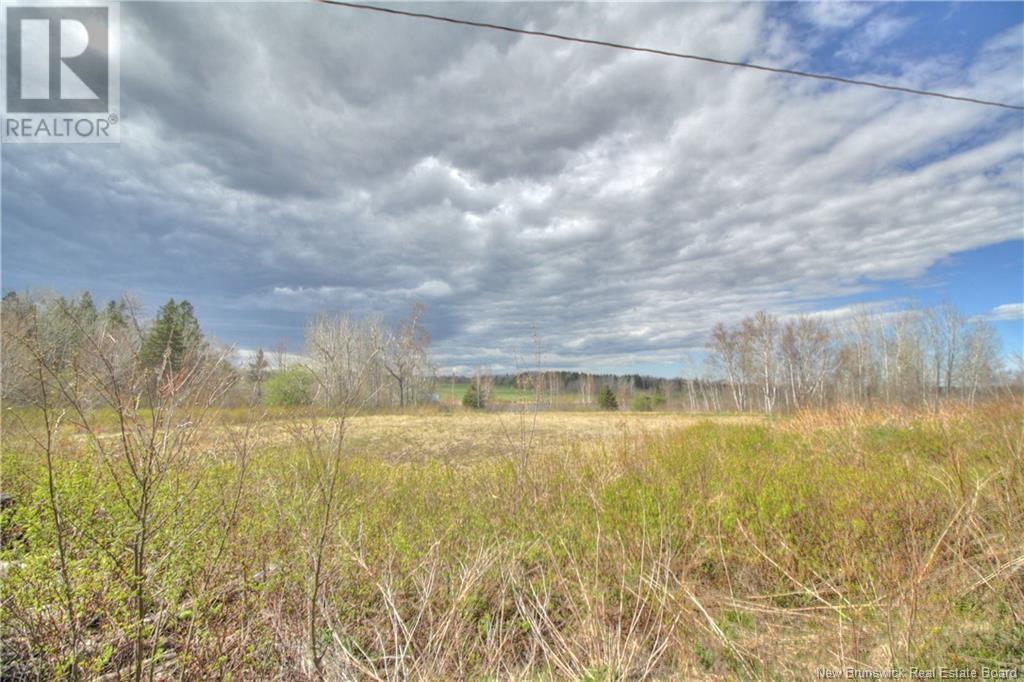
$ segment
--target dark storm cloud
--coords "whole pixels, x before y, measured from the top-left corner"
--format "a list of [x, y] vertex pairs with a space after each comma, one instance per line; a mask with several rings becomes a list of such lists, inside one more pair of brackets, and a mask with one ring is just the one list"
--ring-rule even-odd
[[[514, 352], [529, 354], [538, 333], [550, 362], [576, 366], [675, 359], [685, 347], [700, 343], [711, 324], [765, 307], [782, 313], [814, 309], [816, 302], [862, 290], [872, 280], [916, 277], [945, 255], [1020, 235], [1022, 142], [1019, 117], [987, 109], [788, 79], [647, 56], [310, 5], [135, 4], [122, 7], [122, 143], [118, 146], [7, 148], [4, 161], [4, 287], [51, 285], [66, 289], [137, 290], [152, 302], [187, 295], [217, 335], [248, 347], [298, 335], [304, 316], [326, 308], [399, 315], [411, 300], [423, 300], [441, 363], [509, 365]], [[762, 5], [458, 4], [416, 7], [477, 19], [781, 65], [808, 66], [800, 41]], [[915, 87], [936, 84], [1006, 99], [1020, 98], [1020, 37], [1011, 31], [994, 40], [966, 71], [941, 60], [907, 67], [902, 80]], [[818, 31], [874, 21], [866, 12], [807, 16]], [[865, 40], [891, 39], [898, 26], [865, 29]]]

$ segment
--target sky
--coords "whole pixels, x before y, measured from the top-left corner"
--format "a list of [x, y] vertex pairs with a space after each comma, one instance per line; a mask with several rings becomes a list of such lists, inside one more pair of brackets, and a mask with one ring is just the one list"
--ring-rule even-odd
[[[715, 322], [733, 323], [761, 308], [780, 316], [947, 300], [997, 326], [1007, 352], [1021, 352], [1024, 302], [1024, 114], [1020, 112], [320, 5], [241, 3], [123, 3], [121, 7], [121, 144], [5, 145], [2, 151], [2, 288], [92, 292], [99, 301], [130, 290], [152, 311], [169, 297], [190, 299], [207, 334], [246, 350], [284, 343], [299, 353], [304, 321], [321, 310], [399, 318], [415, 300], [424, 303], [436, 361], [441, 367], [509, 369], [531, 360], [538, 344], [546, 367], [679, 376], [683, 358], [702, 348]], [[1024, 105], [1024, 3], [512, 4], [418, 3], [411, 9], [616, 42], [884, 82]]]

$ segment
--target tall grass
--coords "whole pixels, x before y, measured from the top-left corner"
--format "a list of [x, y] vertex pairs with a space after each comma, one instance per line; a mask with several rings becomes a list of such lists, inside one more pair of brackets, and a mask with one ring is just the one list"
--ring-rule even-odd
[[[160, 644], [146, 667], [157, 677], [188, 679], [231, 675], [264, 678], [392, 679], [545, 678], [599, 679], [811, 676], [818, 667], [1015, 666], [1024, 661], [1024, 412], [1017, 403], [926, 413], [843, 411], [803, 414], [760, 425], [707, 421], [664, 437], [635, 435], [515, 456], [480, 457], [462, 465], [437, 461], [391, 464], [354, 450], [340, 464], [341, 503], [326, 534], [316, 662], [309, 647], [307, 522], [315, 479], [298, 447], [267, 441], [244, 460], [232, 454], [229, 437], [238, 427], [226, 425], [203, 446], [205, 457], [183, 476], [199, 482], [184, 504], [169, 497], [176, 519], [152, 539], [154, 599], [149, 624]], [[3, 513], [5, 578], [2, 606], [4, 675], [67, 677], [74, 665], [91, 676], [115, 673], [131, 660], [130, 600], [113, 576], [118, 567], [102, 549], [116, 544], [131, 520], [117, 516], [116, 490], [99, 459], [76, 434], [63, 431], [53, 479], [68, 528], [64, 538], [76, 611], [73, 624], [62, 610], [45, 463], [23, 435], [7, 429], [3, 457], [4, 488], [17, 502]], [[83, 643], [73, 652], [68, 635], [74, 626]]]

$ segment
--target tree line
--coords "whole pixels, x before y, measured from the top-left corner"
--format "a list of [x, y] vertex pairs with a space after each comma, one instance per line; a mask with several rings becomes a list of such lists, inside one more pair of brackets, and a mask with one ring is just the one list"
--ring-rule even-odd
[[[970, 404], [1005, 387], [1009, 378], [1001, 356], [998, 336], [992, 325], [981, 318], [969, 318], [950, 303], [939, 306], [880, 312], [863, 308], [847, 318], [831, 321], [821, 317], [805, 316], [783, 320], [761, 310], [732, 326], [718, 324], [713, 328], [708, 346], [707, 365], [703, 380], [714, 379], [728, 390], [724, 397], [718, 391], [712, 400], [727, 409], [758, 410], [768, 413], [843, 403], [923, 405], [941, 400], [962, 400]], [[695, 390], [702, 389], [698, 378]]]
[[[43, 398], [38, 393], [45, 388], [38, 376], [41, 363], [50, 373], [67, 374], [84, 363], [97, 361], [125, 363], [119, 370], [126, 373], [140, 369], [172, 381], [201, 366], [215, 367], [230, 387], [218, 398], [223, 405], [265, 404], [285, 406], [318, 405], [333, 407], [342, 402], [370, 407], [403, 407], [433, 398], [435, 369], [429, 351], [429, 337], [422, 324], [423, 305], [412, 305], [407, 316], [393, 325], [377, 315], [358, 319], [341, 314], [321, 315], [310, 321], [305, 330], [305, 346], [302, 362], [289, 364], [279, 358], [274, 367], [261, 348], [241, 367], [228, 361], [231, 351], [205, 336], [190, 301], [169, 299], [150, 320], [144, 316], [140, 302], [127, 295], [97, 307], [89, 291], [70, 298], [55, 294], [31, 295], [9, 292], [2, 300], [2, 398], [7, 405], [36, 404]], [[101, 348], [105, 351], [117, 350], [113, 357], [98, 357]], [[99, 397], [79, 396], [88, 403], [99, 402]]]
[[[528, 387], [539, 406], [554, 409], [567, 406], [608, 408], [614, 396], [616, 406], [636, 410], [671, 408], [698, 411], [788, 411], [846, 403], [923, 405], [946, 399], [973, 403], [1015, 383], [1001, 359], [999, 339], [990, 322], [966, 316], [949, 303], [933, 307], [880, 312], [865, 308], [840, 320], [814, 315], [782, 319], [761, 310], [733, 325], [718, 324], [712, 329], [704, 357], [685, 356], [682, 377], [672, 378], [549, 370], [475, 376], [468, 381], [475, 392], [462, 403], [483, 408], [494, 386]], [[88, 291], [70, 299], [54, 294], [34, 296], [11, 292], [2, 299], [3, 400], [9, 404], [35, 403], [39, 386], [29, 348], [34, 348], [57, 372], [82, 358], [93, 335], [119, 341], [117, 347], [143, 367], [174, 377], [195, 361], [215, 364], [232, 386], [221, 398], [227, 406], [258, 403], [274, 406], [357, 404], [371, 408], [403, 407], [436, 400], [436, 383], [457, 378], [438, 379], [420, 304], [412, 305], [404, 318], [391, 324], [378, 314], [358, 318], [339, 313], [318, 315], [306, 324], [301, 361], [287, 362], [282, 348], [275, 349], [273, 363], [261, 347], [240, 367], [225, 361], [225, 349], [205, 336], [190, 302], [170, 300], [150, 319], [144, 318], [141, 305], [128, 295], [98, 307]]]

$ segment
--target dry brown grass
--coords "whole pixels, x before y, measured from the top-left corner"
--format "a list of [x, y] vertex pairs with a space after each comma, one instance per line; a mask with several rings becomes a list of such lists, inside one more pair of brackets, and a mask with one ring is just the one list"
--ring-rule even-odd
[[[379, 458], [390, 462], [440, 461], [450, 463], [465, 463], [482, 458], [509, 454], [519, 447], [524, 428], [520, 416], [514, 413], [458, 411], [450, 413], [406, 414], [376, 414], [349, 418], [349, 449], [363, 456]], [[661, 436], [700, 422], [708, 418], [669, 413], [542, 412], [528, 416], [525, 428], [532, 437], [530, 446], [537, 452], [563, 452], [577, 447], [620, 448], [624, 439], [634, 442]], [[271, 443], [281, 444], [289, 441], [289, 427], [282, 423], [272, 425], [264, 431], [264, 437]], [[716, 423], [759, 423], [762, 418], [751, 416], [712, 417]]]

